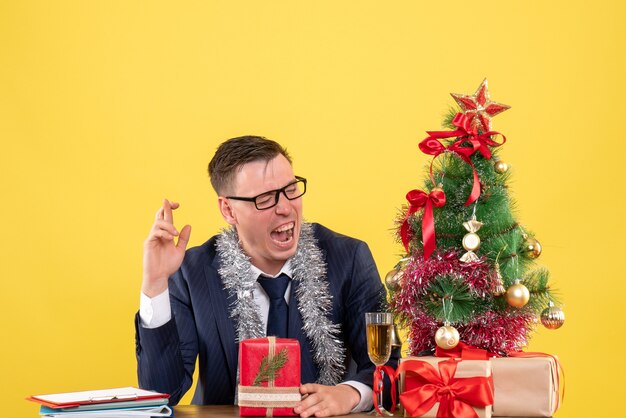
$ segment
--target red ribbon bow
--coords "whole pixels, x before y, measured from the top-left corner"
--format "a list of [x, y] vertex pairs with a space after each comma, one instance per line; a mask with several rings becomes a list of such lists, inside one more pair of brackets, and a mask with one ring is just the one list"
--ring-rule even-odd
[[489, 378], [482, 376], [463, 378], [455, 378], [458, 360], [450, 359], [438, 363], [438, 370], [427, 362], [416, 360], [410, 360], [402, 362], [396, 371], [398, 375], [403, 371], [415, 377], [419, 383], [419, 387], [403, 392], [400, 396], [400, 402], [411, 416], [420, 416], [426, 413], [439, 401], [439, 407], [437, 414], [437, 418], [450, 417], [461, 417], [466, 418], [478, 416], [473, 407], [481, 408], [493, 404], [493, 387]]
[[[460, 341], [454, 349], [445, 350], [437, 347], [435, 353], [435, 357], [443, 357], [460, 358], [464, 360], [487, 360], [493, 357], [501, 357], [501, 355], [482, 349], [470, 345]], [[518, 358], [548, 357], [553, 359], [556, 366], [556, 383], [557, 391], [562, 391], [562, 394], [556, 398], [556, 409], [558, 409], [560, 404], [564, 398], [565, 393], [564, 372], [563, 368], [557, 357], [552, 355], [541, 352], [533, 352], [511, 351], [505, 354], [505, 357]]]
[[436, 240], [434, 224], [433, 207], [441, 207], [445, 205], [446, 199], [444, 191], [439, 188], [435, 188], [428, 194], [420, 190], [412, 190], [407, 193], [406, 197], [409, 203], [408, 211], [405, 219], [401, 227], [401, 238], [407, 252], [409, 252], [410, 230], [408, 221], [409, 217], [422, 207], [425, 207], [424, 214], [422, 220], [422, 236], [424, 247], [424, 259], [428, 259], [436, 247]]
[[388, 366], [377, 366], [374, 373], [373, 386], [373, 403], [376, 410], [380, 415], [385, 415], [379, 410], [378, 398], [378, 394], [382, 393], [383, 389], [383, 374], [380, 372], [383, 371], [388, 375], [391, 383], [391, 388], [392, 406], [390, 412], [394, 413], [397, 404], [396, 397], [396, 386], [395, 381], [397, 380], [397, 376], [396, 372], [392, 367]]
[[[480, 195], [480, 184], [477, 172], [470, 158], [478, 150], [486, 159], [490, 159], [492, 154], [488, 146], [500, 146], [506, 142], [506, 137], [498, 132], [494, 131], [489, 131], [484, 133], [478, 134], [476, 128], [471, 126], [471, 118], [462, 113], [457, 113], [451, 123], [458, 128], [452, 131], [426, 131], [430, 136], [426, 138], [418, 145], [421, 151], [434, 157], [430, 167], [430, 174], [433, 181], [432, 166], [435, 158], [446, 150], [456, 153], [462, 159], [471, 166], [473, 173], [473, 185], [472, 190], [465, 204], [467, 206], [477, 200]], [[446, 148], [439, 140], [451, 137], [459, 137], [461, 138]], [[495, 142], [491, 138], [492, 135], [501, 135], [503, 139], [502, 143]], [[469, 143], [469, 146], [463, 146]]]

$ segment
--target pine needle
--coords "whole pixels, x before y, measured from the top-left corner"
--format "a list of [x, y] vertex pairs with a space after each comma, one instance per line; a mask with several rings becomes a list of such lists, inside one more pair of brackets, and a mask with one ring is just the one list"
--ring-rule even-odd
[[[475, 303], [470, 293], [469, 287], [460, 279], [453, 276], [441, 276], [432, 282], [427, 291], [430, 299], [425, 301], [425, 310], [432, 316], [441, 321], [448, 321], [452, 323], [466, 322], [471, 318], [474, 313]], [[444, 299], [450, 308], [447, 312], [444, 306]]]
[[284, 367], [288, 359], [288, 350], [289, 349], [285, 348], [278, 353], [269, 361], [269, 355], [264, 357], [261, 361], [259, 371], [254, 380], [252, 386], [260, 386], [262, 382], [266, 382], [270, 380], [276, 379], [278, 375], [280, 370]]

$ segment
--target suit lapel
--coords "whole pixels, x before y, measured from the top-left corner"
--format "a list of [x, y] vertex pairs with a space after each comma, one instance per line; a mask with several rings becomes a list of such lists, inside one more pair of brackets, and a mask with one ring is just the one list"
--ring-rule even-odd
[[288, 310], [289, 308], [288, 338], [298, 338], [298, 336], [302, 334], [302, 319], [299, 312], [298, 307], [296, 292], [299, 282], [295, 280], [291, 280], [290, 297]]
[[219, 266], [218, 257], [216, 256], [211, 266], [205, 266], [205, 277], [209, 285], [210, 304], [214, 315], [221, 345], [226, 358], [230, 374], [231, 381], [236, 384], [237, 358], [238, 356], [235, 331], [233, 321], [230, 317], [229, 306], [234, 302], [229, 292], [224, 289], [220, 278], [217, 272]]
[[289, 312], [288, 337], [297, 339], [299, 341], [301, 353], [301, 379], [302, 383], [313, 383], [317, 380], [318, 374], [311, 354], [312, 352], [309, 341], [303, 331], [303, 321], [298, 308], [298, 303], [296, 293], [300, 282], [296, 280], [292, 280], [290, 293]]

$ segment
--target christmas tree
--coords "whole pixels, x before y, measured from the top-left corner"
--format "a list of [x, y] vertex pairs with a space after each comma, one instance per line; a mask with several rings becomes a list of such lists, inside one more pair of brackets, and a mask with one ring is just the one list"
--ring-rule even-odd
[[428, 132], [428, 137], [419, 144], [420, 151], [433, 156], [423, 190], [412, 190], [407, 193], [408, 204], [398, 216], [398, 236], [407, 252], [385, 279], [390, 293], [390, 304], [401, 326], [408, 328], [410, 354], [414, 355], [434, 349], [436, 345], [443, 349], [454, 348], [460, 341], [496, 354], [505, 354], [525, 347], [539, 315], [545, 327], [554, 329], [563, 324], [565, 314], [552, 302], [557, 302], [548, 282], [549, 272], [535, 265], [542, 247], [532, 233], [515, 218], [514, 203], [508, 191], [509, 165], [497, 156], [507, 137], [491, 129], [491, 118], [510, 107], [491, 100], [486, 79], [473, 95], [451, 94], [460, 108], [450, 110], [444, 124], [449, 130]]

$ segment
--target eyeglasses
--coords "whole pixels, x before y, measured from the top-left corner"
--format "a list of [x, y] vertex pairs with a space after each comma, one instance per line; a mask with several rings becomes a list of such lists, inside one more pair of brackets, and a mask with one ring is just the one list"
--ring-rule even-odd
[[294, 200], [305, 194], [307, 181], [304, 177], [295, 176], [296, 181], [292, 182], [280, 189], [268, 191], [253, 197], [247, 197], [225, 196], [229, 199], [244, 201], [254, 202], [256, 209], [261, 210], [269, 209], [277, 205], [280, 197], [281, 192], [288, 200]]

